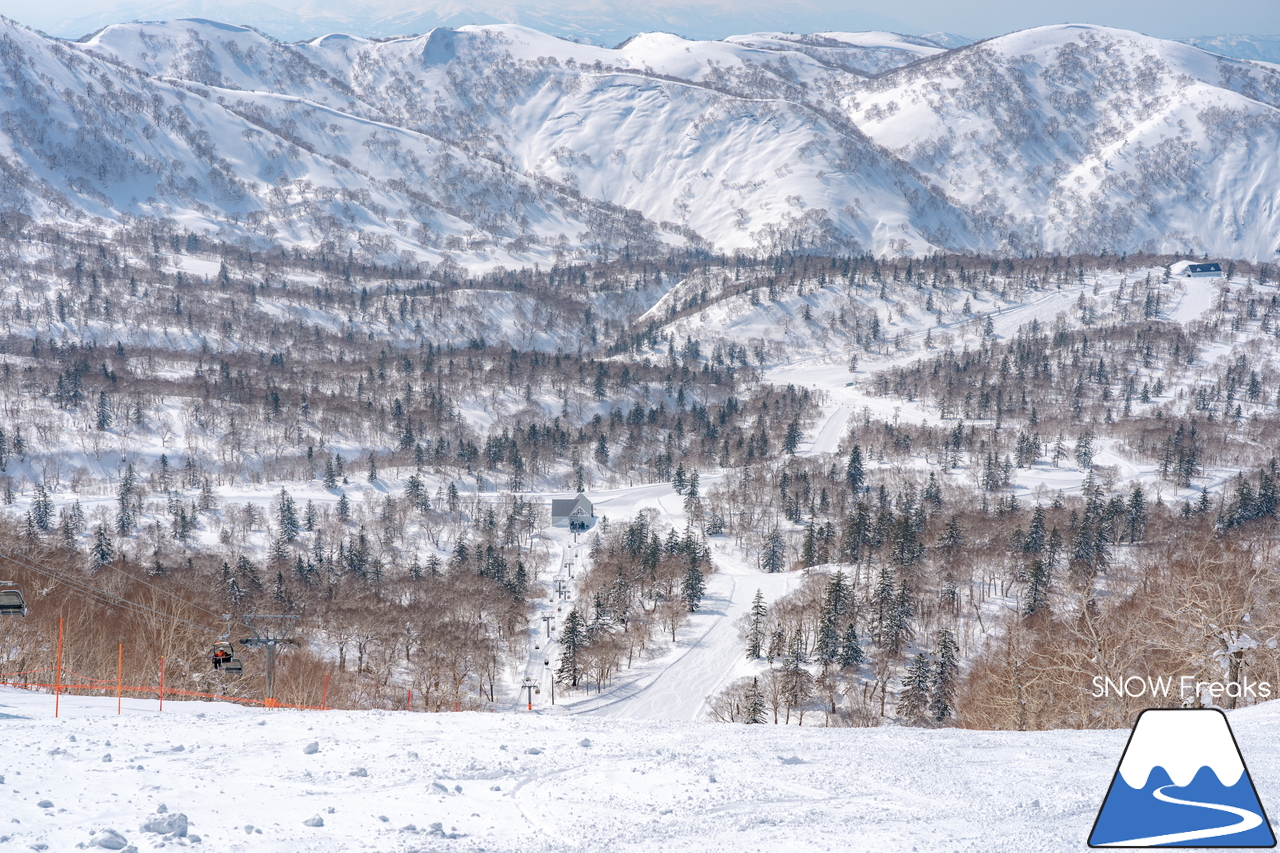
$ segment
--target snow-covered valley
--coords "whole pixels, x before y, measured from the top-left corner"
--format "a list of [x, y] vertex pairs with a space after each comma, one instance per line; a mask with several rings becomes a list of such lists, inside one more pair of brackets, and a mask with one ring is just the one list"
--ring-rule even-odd
[[[335, 34], [287, 45], [246, 27], [197, 19], [111, 25], [72, 43], [0, 23], [0, 686], [0, 849], [438, 850], [710, 850], [1079, 851], [1135, 716], [1147, 705], [1227, 707], [1264, 804], [1280, 794], [1274, 694], [1213, 692], [1217, 683], [1280, 683], [1280, 295], [1276, 282], [1280, 67], [1101, 26], [1046, 26], [976, 43], [874, 32], [752, 33], [709, 42], [647, 32], [609, 50], [498, 22], [380, 40]], [[1192, 683], [1160, 696], [1096, 689], [1154, 678]]]

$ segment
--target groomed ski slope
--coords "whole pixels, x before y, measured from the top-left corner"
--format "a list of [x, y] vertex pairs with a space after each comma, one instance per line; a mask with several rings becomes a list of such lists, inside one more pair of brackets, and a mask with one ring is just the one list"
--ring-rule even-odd
[[[0, 795], [0, 850], [73, 850], [104, 829], [113, 829], [141, 852], [193, 843], [139, 830], [163, 805], [188, 817], [196, 849], [224, 851], [558, 851], [983, 851], [1081, 851], [1121, 754], [1128, 731], [987, 732], [896, 728], [845, 729], [622, 720], [516, 713], [305, 712], [249, 710], [222, 704], [166, 702], [162, 714], [154, 701], [129, 700], [118, 718], [114, 698], [62, 698], [62, 719], [53, 719], [53, 696], [0, 689], [0, 724], [4, 739]], [[1280, 703], [1272, 702], [1228, 715], [1265, 808], [1280, 811]], [[318, 815], [324, 826], [303, 825]]]

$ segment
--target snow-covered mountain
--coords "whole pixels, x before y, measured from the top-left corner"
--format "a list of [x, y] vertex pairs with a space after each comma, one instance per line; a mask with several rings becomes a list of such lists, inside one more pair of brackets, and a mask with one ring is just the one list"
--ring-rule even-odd
[[1233, 58], [1274, 63], [1280, 64], [1280, 35], [1247, 35], [1230, 34], [1226, 35], [1192, 37], [1179, 40], [1210, 52]]
[[669, 244], [761, 252], [789, 249], [904, 254], [936, 251], [1179, 251], [1265, 259], [1276, 252], [1280, 69], [1214, 56], [1190, 46], [1115, 30], [1075, 26], [1044, 27], [949, 51], [927, 39], [881, 33], [759, 34], [701, 43], [659, 33], [637, 36], [614, 50], [577, 44], [512, 24], [435, 30], [424, 36], [381, 41], [338, 35], [285, 45], [250, 29], [203, 20], [113, 25], [76, 44], [48, 39], [9, 22], [0, 25], [4, 126], [0, 131], [0, 209], [40, 218], [110, 222], [155, 215], [219, 237], [331, 244], [386, 258], [407, 252], [434, 262], [447, 256], [474, 267], [544, 264], [568, 254], [658, 251]]
[[418, 0], [414, 2], [326, 2], [322, 0], [280, 0], [276, 2], [215, 2], [211, 0], [125, 0], [70, 19], [63, 10], [48, 15], [35, 8], [24, 12], [23, 20], [59, 37], [77, 38], [108, 25], [124, 21], [208, 17], [248, 25], [287, 41], [306, 41], [328, 32], [348, 32], [376, 38], [425, 33], [435, 28], [508, 23], [529, 27], [563, 38], [607, 46], [616, 45], [640, 32], [674, 32], [691, 39], [715, 39], [746, 30], [786, 30], [797, 32], [861, 29], [885, 29], [907, 33], [920, 32], [891, 16], [861, 9], [833, 9], [801, 0], [782, 7], [767, 0], [692, 3], [673, 0], [643, 4], [599, 0], [589, 3], [523, 2], [515, 5], [504, 0]]

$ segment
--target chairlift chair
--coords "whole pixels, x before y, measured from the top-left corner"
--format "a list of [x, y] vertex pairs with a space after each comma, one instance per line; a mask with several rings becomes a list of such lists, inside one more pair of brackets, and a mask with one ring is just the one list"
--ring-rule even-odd
[[243, 668], [242, 661], [237, 657], [232, 657], [223, 664], [222, 669], [226, 674], [239, 675], [243, 673]]
[[25, 617], [29, 612], [21, 588], [14, 584], [6, 584], [7, 588], [0, 589], [0, 616], [20, 616]]
[[214, 669], [224, 668], [234, 659], [234, 648], [231, 642], [227, 641], [219, 641], [214, 643], [211, 652], [211, 658]]

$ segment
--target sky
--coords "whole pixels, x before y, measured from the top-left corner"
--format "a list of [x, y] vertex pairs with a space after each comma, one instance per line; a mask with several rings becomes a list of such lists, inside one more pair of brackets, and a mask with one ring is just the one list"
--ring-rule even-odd
[[[896, 0], [881, 7], [905, 22], [926, 30], [951, 32], [975, 38], [985, 38], [1035, 26], [1068, 22], [1097, 24], [1135, 30], [1163, 38], [1226, 34], [1280, 35], [1280, 3], [1275, 0], [1230, 0], [1218, 3], [1207, 3], [1202, 0], [1056, 0], [1048, 3], [1030, 3], [1025, 0], [980, 0], [976, 2], [958, 3], [953, 0]], [[829, 3], [833, 9], [840, 3]]]
[[945, 32], [978, 39], [1039, 25], [1072, 22], [1120, 27], [1166, 38], [1227, 34], [1280, 35], [1280, 3], [1276, 0], [1229, 0], [1225, 3], [1206, 3], [1201, 0], [1058, 0], [1049, 4], [1028, 3], [1024, 0], [981, 0], [959, 4], [953, 0], [895, 0], [891, 4], [832, 0], [654, 0], [638, 5], [630, 0], [364, 0], [358, 3], [335, 0], [271, 0], [271, 5], [253, 0], [50, 0], [34, 5], [28, 0], [0, 0], [0, 14], [58, 36], [76, 37], [108, 23], [132, 20], [200, 16], [251, 24], [288, 41], [343, 29], [362, 36], [424, 31], [438, 24], [517, 22], [558, 34], [580, 35], [602, 42], [642, 30], [665, 30], [696, 38], [713, 38], [765, 29], [798, 31], [887, 29], [910, 34]]

